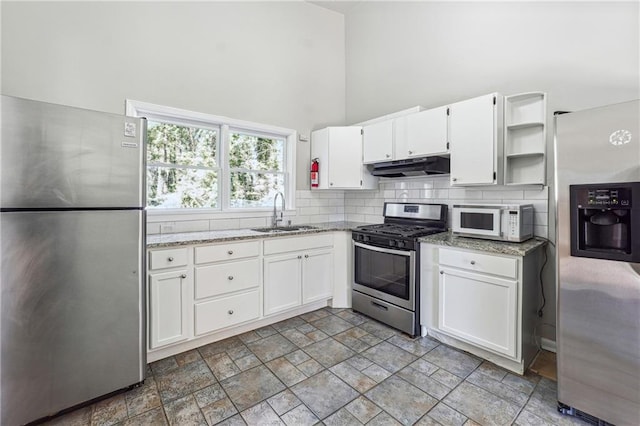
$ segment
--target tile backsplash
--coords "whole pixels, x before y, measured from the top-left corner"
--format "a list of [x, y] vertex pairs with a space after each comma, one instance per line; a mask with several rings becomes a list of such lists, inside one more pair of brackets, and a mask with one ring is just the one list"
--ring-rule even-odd
[[[301, 224], [308, 224], [346, 220], [355, 222], [378, 223], [383, 221], [383, 207], [385, 201], [434, 203], [448, 204], [449, 208], [454, 204], [469, 203], [510, 203], [517, 204], [532, 203], [535, 209], [535, 234], [548, 239], [548, 203], [549, 191], [547, 186], [520, 186], [516, 187], [500, 186], [473, 187], [461, 188], [449, 186], [449, 176], [399, 179], [380, 179], [379, 190], [355, 191], [323, 191], [300, 190], [296, 191], [296, 212], [285, 212], [284, 223]], [[187, 232], [232, 229], [270, 226], [271, 216], [263, 212], [255, 216], [245, 213], [236, 218], [215, 219], [198, 217], [164, 222], [152, 217], [148, 222], [147, 234]]]
[[[323, 191], [297, 190], [296, 195], [296, 212], [285, 212], [284, 217], [285, 226], [290, 220], [292, 224], [310, 224], [345, 220], [345, 191]], [[147, 234], [174, 233], [234, 229], [271, 226], [271, 214], [267, 212], [261, 212], [253, 216], [249, 213], [238, 214], [238, 218], [224, 218], [220, 219], [199, 217], [195, 219], [186, 214], [184, 219], [167, 221], [163, 221], [157, 217], [148, 217]]]
[[[548, 239], [548, 202], [549, 192], [547, 186], [491, 186], [459, 188], [450, 186], [448, 176], [401, 179], [380, 179], [379, 190], [369, 191], [345, 191], [345, 220], [350, 221], [375, 223], [383, 221], [383, 210], [384, 202], [414, 202], [447, 204], [450, 210], [454, 204], [475, 203], [486, 203], [533, 204], [535, 211], [534, 223], [535, 227], [534, 234]], [[451, 220], [451, 212], [449, 212], [449, 223]]]

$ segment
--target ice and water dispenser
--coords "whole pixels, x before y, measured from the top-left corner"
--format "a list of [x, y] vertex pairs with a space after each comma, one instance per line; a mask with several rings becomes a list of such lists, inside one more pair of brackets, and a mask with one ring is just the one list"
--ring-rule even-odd
[[570, 185], [571, 227], [571, 256], [606, 259], [633, 262], [640, 262], [640, 182], [593, 184]]

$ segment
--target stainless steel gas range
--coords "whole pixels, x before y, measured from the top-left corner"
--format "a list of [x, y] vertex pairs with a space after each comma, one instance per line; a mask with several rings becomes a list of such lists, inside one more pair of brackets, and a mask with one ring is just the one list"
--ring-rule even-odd
[[446, 231], [447, 205], [441, 204], [401, 203], [384, 203], [384, 223], [358, 227], [352, 233], [354, 252], [354, 277], [352, 295], [352, 309], [414, 336], [418, 335], [419, 325], [419, 237]]

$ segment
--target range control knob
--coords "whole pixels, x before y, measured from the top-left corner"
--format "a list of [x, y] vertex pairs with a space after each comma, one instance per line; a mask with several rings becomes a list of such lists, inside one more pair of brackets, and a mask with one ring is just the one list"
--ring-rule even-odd
[[406, 245], [407, 244], [403, 241], [398, 241], [397, 243], [397, 247], [400, 248], [404, 248]]
[[388, 243], [389, 247], [393, 247], [396, 246], [397, 243], [395, 242], [397, 241], [391, 240], [390, 239]]

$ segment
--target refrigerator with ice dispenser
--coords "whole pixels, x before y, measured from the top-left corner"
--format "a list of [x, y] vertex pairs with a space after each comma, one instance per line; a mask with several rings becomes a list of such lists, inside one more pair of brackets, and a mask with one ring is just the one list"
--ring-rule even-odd
[[640, 417], [640, 99], [556, 116], [555, 151], [555, 176], [557, 212], [557, 343], [559, 411], [596, 423], [600, 420], [614, 424], [638, 424]]

